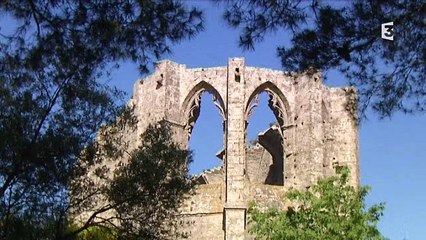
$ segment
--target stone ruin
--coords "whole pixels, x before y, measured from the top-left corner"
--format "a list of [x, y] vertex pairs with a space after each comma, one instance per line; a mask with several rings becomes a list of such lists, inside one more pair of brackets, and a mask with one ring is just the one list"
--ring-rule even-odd
[[[246, 171], [246, 177], [249, 182], [253, 183], [283, 186], [283, 177], [284, 173], [283, 164], [283, 153], [282, 138], [279, 130], [279, 126], [274, 125], [261, 133], [259, 133], [254, 145], [252, 146], [246, 147], [245, 153]], [[192, 177], [197, 184], [217, 184], [222, 182], [224, 178], [224, 169], [222, 164], [220, 167], [206, 170], [201, 173]], [[225, 151], [221, 150], [216, 156], [223, 162]]]
[[[351, 171], [350, 184], [359, 185], [358, 135], [357, 102], [356, 91], [351, 87], [334, 88], [325, 86], [322, 82], [321, 73], [312, 70], [302, 73], [287, 72], [246, 66], [243, 58], [230, 58], [227, 66], [207, 68], [190, 68], [167, 60], [159, 62], [154, 73], [146, 78], [135, 83], [133, 96], [130, 103], [134, 106], [138, 118], [137, 131], [130, 133], [133, 147], [138, 146], [138, 138], [150, 123], [165, 121], [170, 124], [176, 141], [187, 147], [195, 123], [199, 115], [201, 95], [205, 92], [212, 94], [214, 102], [222, 116], [224, 147], [217, 155], [222, 161], [221, 166], [202, 173], [196, 179], [198, 184], [194, 195], [187, 199], [181, 208], [179, 219], [183, 229], [190, 239], [248, 239], [247, 230], [247, 203], [254, 200], [261, 206], [284, 207], [282, 199], [284, 192], [290, 188], [307, 188], [319, 179], [333, 175], [335, 166], [347, 165]], [[257, 143], [251, 147], [247, 147], [247, 127], [249, 117], [258, 102], [258, 95], [265, 91], [269, 96], [269, 105], [277, 120], [276, 124], [259, 134]]]

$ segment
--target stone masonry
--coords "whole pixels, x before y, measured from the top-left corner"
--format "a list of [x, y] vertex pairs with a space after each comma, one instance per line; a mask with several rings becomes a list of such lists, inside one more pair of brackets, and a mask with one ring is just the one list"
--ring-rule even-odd
[[[321, 73], [312, 71], [301, 73], [286, 72], [246, 66], [243, 58], [230, 58], [227, 66], [208, 68], [190, 68], [167, 60], [159, 62], [154, 73], [146, 78], [135, 83], [133, 97], [130, 101], [135, 108], [139, 120], [137, 130], [133, 135], [136, 140], [149, 124], [162, 120], [171, 124], [176, 141], [187, 147], [195, 123], [199, 115], [201, 94], [208, 92], [214, 96], [214, 101], [223, 119], [224, 149], [217, 155], [222, 161], [222, 165], [198, 176], [196, 194], [190, 197], [181, 208], [180, 221], [183, 230], [188, 234], [190, 239], [248, 239], [246, 210], [248, 202], [255, 200], [259, 205], [283, 207], [282, 197], [287, 188], [307, 188], [321, 178], [331, 176], [334, 172], [334, 166], [347, 165], [351, 171], [351, 184], [355, 185], [359, 184], [358, 137], [358, 126], [355, 90], [351, 87], [331, 88], [322, 84]], [[277, 124], [259, 134], [256, 146], [247, 147], [246, 131], [249, 117], [258, 100], [258, 94], [265, 92], [270, 96], [269, 105], [277, 120]], [[140, 144], [135, 140], [134, 145]]]

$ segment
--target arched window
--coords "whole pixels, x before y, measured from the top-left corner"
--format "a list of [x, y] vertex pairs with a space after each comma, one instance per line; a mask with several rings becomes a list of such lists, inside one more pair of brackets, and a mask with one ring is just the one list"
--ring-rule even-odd
[[187, 121], [185, 128], [188, 135], [189, 149], [193, 151], [194, 157], [193, 161], [189, 166], [189, 171], [196, 183], [201, 184], [210, 184], [221, 183], [224, 178], [222, 163], [223, 159], [224, 117], [223, 102], [218, 93], [215, 89], [203, 81], [191, 91], [188, 100], [185, 114]]
[[246, 152], [246, 171], [249, 181], [256, 183], [260, 183], [274, 185], [284, 185], [284, 153], [283, 128], [285, 115], [283, 103], [279, 95], [274, 91], [273, 86], [265, 84], [256, 89], [254, 93], [250, 96], [246, 111], [246, 141], [247, 145]]

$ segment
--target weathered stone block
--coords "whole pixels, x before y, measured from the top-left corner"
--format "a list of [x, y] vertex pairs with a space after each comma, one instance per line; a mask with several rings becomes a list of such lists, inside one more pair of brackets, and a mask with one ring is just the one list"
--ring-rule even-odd
[[[189, 234], [190, 239], [239, 239], [250, 238], [245, 235], [246, 223], [246, 208], [249, 201], [254, 200], [264, 207], [272, 206], [284, 207], [283, 196], [286, 189], [293, 187], [306, 187], [313, 184], [319, 179], [334, 174], [333, 165], [347, 165], [352, 171], [351, 184], [359, 185], [358, 128], [356, 113], [356, 94], [353, 88], [331, 88], [324, 86], [321, 80], [321, 73], [293, 73], [246, 66], [243, 58], [230, 58], [227, 66], [222, 67], [189, 69], [185, 66], [167, 60], [159, 62], [154, 73], [143, 80], [137, 81], [134, 86], [134, 95], [130, 101], [135, 107], [139, 121], [137, 131], [126, 134], [134, 147], [140, 144], [139, 136], [149, 124], [161, 120], [169, 122], [177, 135], [175, 139], [183, 146], [187, 146], [194, 125], [199, 115], [201, 93], [206, 92], [211, 93], [223, 119], [224, 127], [224, 151], [218, 155], [224, 160], [221, 168], [201, 174], [198, 179], [200, 184], [195, 195], [190, 197], [181, 208], [182, 231]], [[261, 92], [265, 92], [270, 96], [269, 105], [276, 118], [278, 123], [273, 132], [266, 131], [259, 136], [259, 145], [247, 149], [246, 128], [252, 109], [257, 106], [256, 99]]]

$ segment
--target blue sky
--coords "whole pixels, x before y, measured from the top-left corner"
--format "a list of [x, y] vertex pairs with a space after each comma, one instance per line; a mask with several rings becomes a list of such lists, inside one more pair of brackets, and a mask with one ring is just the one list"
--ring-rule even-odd
[[[396, 114], [390, 119], [379, 120], [375, 113], [369, 113], [369, 120], [362, 122], [359, 131], [361, 174], [361, 184], [371, 186], [372, 190], [367, 199], [367, 204], [386, 202], [386, 209], [379, 225], [381, 231], [387, 238], [401, 240], [418, 240], [425, 239], [426, 233], [425, 223], [426, 211], [426, 115], [410, 115]], [[206, 1], [188, 1], [189, 4], [195, 4], [205, 10], [205, 24], [206, 30], [190, 41], [184, 41], [172, 48], [174, 54], [164, 57], [179, 63], [185, 64], [189, 67], [203, 67], [226, 66], [229, 57], [245, 57], [247, 65], [277, 69], [281, 68], [280, 62], [276, 54], [276, 45], [289, 45], [289, 36], [284, 32], [279, 32], [268, 37], [263, 42], [256, 45], [255, 51], [249, 52], [243, 52], [237, 45], [238, 31], [229, 28], [221, 18], [222, 10]], [[221, 118], [211, 99], [211, 95], [205, 93], [202, 97], [201, 113], [193, 131], [190, 146], [194, 151], [195, 157], [194, 163], [191, 167], [191, 172], [197, 172], [220, 164], [215, 155], [222, 147], [222, 127]], [[275, 119], [267, 104], [267, 99], [266, 95], [261, 95], [259, 107], [256, 108], [249, 122], [248, 133], [248, 140], [252, 139], [261, 131], [267, 128]], [[140, 75], [135, 65], [128, 63], [124, 63], [121, 68], [112, 74], [112, 84], [127, 92], [131, 96], [134, 82], [138, 79], [145, 77]], [[338, 74], [330, 71], [326, 85], [337, 86], [345, 85], [344, 79]], [[2, 31], [14, 26], [6, 16], [0, 16]]]
[[[361, 184], [371, 186], [372, 190], [367, 199], [367, 204], [386, 202], [386, 209], [379, 225], [381, 232], [390, 239], [403, 239], [416, 240], [425, 239], [426, 231], [425, 225], [426, 211], [426, 115], [410, 115], [396, 114], [391, 119], [379, 120], [375, 113], [369, 113], [369, 120], [362, 122], [359, 133], [360, 144]], [[194, 2], [206, 11], [206, 30], [190, 41], [184, 41], [172, 48], [174, 54], [164, 57], [179, 63], [185, 64], [189, 67], [202, 67], [225, 66], [229, 57], [245, 57], [246, 65], [280, 69], [281, 65], [276, 55], [276, 46], [289, 44], [289, 38], [285, 32], [279, 32], [270, 36], [264, 42], [257, 44], [254, 52], [243, 52], [237, 45], [238, 31], [228, 28], [221, 18], [221, 10], [205, 1]], [[195, 153], [195, 163], [190, 167], [193, 172], [219, 165], [220, 161], [216, 159], [215, 154], [222, 148], [222, 125], [218, 110], [214, 107], [209, 94], [204, 94], [202, 98], [201, 113], [194, 129], [190, 144]], [[267, 96], [261, 96], [259, 107], [255, 109], [254, 113], [249, 123], [249, 140], [254, 138], [257, 133], [268, 127], [269, 123], [275, 120], [267, 105]], [[130, 94], [134, 82], [141, 77], [137, 71], [136, 66], [129, 64], [125, 64], [112, 75], [113, 83]], [[330, 72], [325, 85], [334, 86], [345, 85], [344, 79], [338, 74]]]

